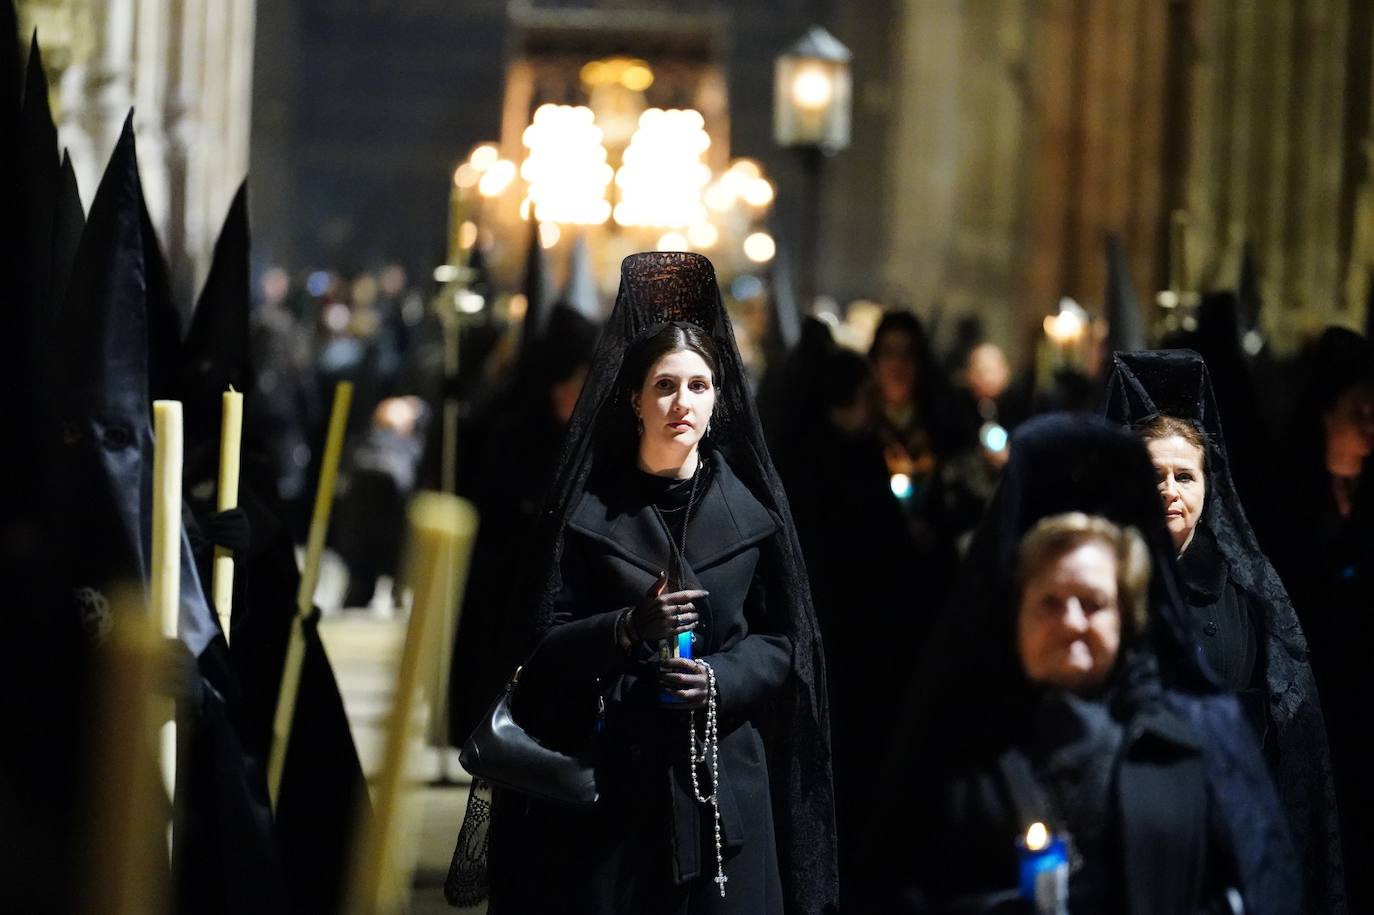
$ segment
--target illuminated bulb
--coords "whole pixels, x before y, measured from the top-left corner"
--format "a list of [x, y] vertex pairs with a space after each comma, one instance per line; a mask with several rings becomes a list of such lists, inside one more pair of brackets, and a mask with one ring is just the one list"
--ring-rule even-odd
[[455, 265], [446, 264], [436, 267], [433, 273], [434, 281], [446, 284], [456, 280], [459, 274], [459, 268]]
[[477, 184], [481, 176], [479, 172], [470, 163], [464, 163], [455, 170], [453, 181], [455, 185], [460, 188], [467, 189], [472, 187]]
[[1028, 850], [1037, 852], [1043, 850], [1048, 843], [1049, 835], [1047, 827], [1042, 822], [1033, 822], [1027, 830], [1025, 838], [1025, 845]]
[[482, 295], [466, 290], [459, 290], [454, 297], [454, 302], [459, 311], [468, 314], [475, 314], [481, 311], [485, 305], [485, 299]]
[[523, 294], [514, 294], [508, 300], [507, 305], [507, 309], [509, 316], [512, 320], [522, 320], [527, 312], [528, 304], [528, 298]]
[[498, 150], [492, 144], [483, 144], [474, 148], [469, 157], [469, 161], [473, 168], [480, 172], [485, 172], [498, 162], [499, 156]]
[[590, 61], [581, 68], [580, 74], [580, 78], [582, 82], [588, 85], [600, 85], [607, 81], [605, 74], [606, 70], [606, 65], [601, 61]]
[[475, 243], [477, 239], [478, 229], [476, 224], [470, 220], [462, 223], [459, 229], [458, 240], [459, 247], [466, 249], [471, 248]]
[[728, 171], [750, 180], [761, 178], [761, 169], [755, 161], [748, 159], [737, 159], [730, 167]]
[[479, 192], [485, 197], [496, 197], [503, 193], [515, 177], [516, 169], [514, 163], [507, 160], [498, 160], [482, 175], [479, 185]]
[[518, 172], [528, 184], [528, 204], [522, 204], [522, 218], [534, 217], [544, 223], [594, 224], [606, 221], [611, 213], [605, 190], [615, 174], [609, 165], [601, 129], [595, 125], [593, 112], [587, 107], [545, 105], [538, 108], [533, 122], [524, 132], [523, 141], [529, 152]]
[[539, 233], [541, 246], [546, 249], [554, 247], [558, 242], [561, 236], [561, 231], [556, 223], [549, 222], [541, 222], [539, 226]]
[[646, 90], [654, 82], [654, 76], [651, 70], [645, 65], [641, 63], [635, 63], [628, 66], [620, 77], [621, 84], [627, 89], [638, 92]]
[[757, 263], [764, 263], [770, 261], [775, 256], [776, 246], [774, 240], [770, 235], [764, 232], [755, 232], [746, 237], [743, 244], [744, 252], [749, 259]]
[[772, 186], [765, 178], [754, 178], [747, 184], [743, 197], [752, 206], [761, 207], [766, 206], [773, 200], [774, 192]]
[[698, 249], [709, 248], [715, 245], [719, 237], [719, 233], [715, 226], [708, 222], [694, 224], [687, 231], [687, 239], [693, 247]]
[[621, 191], [620, 200], [614, 210], [614, 218], [620, 225], [684, 228], [706, 220], [703, 192], [712, 179], [709, 167], [700, 158], [710, 144], [710, 139], [704, 130], [704, 119], [696, 111], [650, 108], [642, 114], [614, 179]]
[[827, 73], [819, 67], [812, 66], [800, 69], [793, 80], [792, 87], [793, 98], [800, 108], [812, 110], [821, 109], [830, 103], [833, 93], [833, 85]]
[[898, 473], [892, 475], [890, 481], [890, 487], [893, 495], [899, 499], [905, 499], [911, 496], [913, 489], [912, 482], [909, 476], [905, 474]]
[[1076, 340], [1082, 335], [1084, 328], [1084, 323], [1081, 317], [1072, 311], [1061, 311], [1057, 315], [1045, 318], [1044, 327], [1046, 334], [1059, 343], [1066, 343]]
[[656, 246], [656, 250], [663, 251], [684, 251], [689, 249], [688, 239], [681, 232], [669, 232], [660, 237]]
[[706, 206], [713, 211], [718, 213], [727, 211], [734, 205], [736, 197], [731, 188], [726, 184], [718, 182], [707, 189], [704, 195]]

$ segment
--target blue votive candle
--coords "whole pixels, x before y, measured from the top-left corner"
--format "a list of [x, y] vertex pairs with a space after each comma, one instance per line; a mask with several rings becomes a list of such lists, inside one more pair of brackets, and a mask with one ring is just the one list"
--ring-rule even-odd
[[1066, 842], [1063, 838], [1050, 833], [1043, 823], [1032, 823], [1024, 836], [1018, 838], [1016, 843], [1018, 856], [1021, 897], [1031, 903], [1037, 915], [1067, 915], [1069, 866]]
[[[694, 657], [693, 653], [692, 632], [678, 633], [675, 637], [660, 641], [660, 660], [666, 660], [673, 657], [690, 659]], [[661, 701], [667, 703], [677, 703], [684, 701], [665, 692], [660, 693]]]

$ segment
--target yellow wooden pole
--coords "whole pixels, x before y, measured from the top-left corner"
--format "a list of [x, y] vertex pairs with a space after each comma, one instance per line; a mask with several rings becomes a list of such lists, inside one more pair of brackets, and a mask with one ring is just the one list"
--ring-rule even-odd
[[400, 864], [399, 831], [405, 820], [399, 807], [406, 802], [403, 791], [407, 770], [407, 751], [414, 735], [414, 711], [427, 673], [436, 660], [435, 623], [459, 602], [465, 582], [477, 525], [477, 513], [469, 503], [450, 494], [423, 492], [414, 497], [409, 511], [410, 529], [406, 579], [411, 588], [413, 599], [386, 736], [383, 758], [373, 796], [374, 813], [369, 830], [358, 839], [348, 904], [349, 915], [393, 915], [401, 910], [408, 890], [408, 869]]
[[[233, 390], [232, 386], [222, 396], [221, 450], [217, 494], [217, 510], [223, 511], [237, 507], [240, 469], [243, 399], [242, 393]], [[212, 595], [226, 641], [230, 641], [234, 576], [234, 558], [231, 550], [216, 545], [214, 552], [212, 579]]]
[[268, 762], [268, 787], [274, 813], [277, 807], [305, 652], [305, 622], [311, 613], [336, 485], [346, 425], [353, 389], [351, 382], [339, 382], [336, 387], [320, 474], [297, 597], [296, 614], [292, 623], [273, 724], [272, 742]]

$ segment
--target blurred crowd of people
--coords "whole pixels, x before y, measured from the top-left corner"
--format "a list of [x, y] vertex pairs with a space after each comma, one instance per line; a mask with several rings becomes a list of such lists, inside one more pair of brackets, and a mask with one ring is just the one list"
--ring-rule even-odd
[[[895, 714], [913, 690], [918, 655], [943, 606], [960, 592], [962, 559], [1002, 479], [1017, 426], [1049, 410], [1099, 413], [1127, 364], [1110, 357], [1107, 328], [1098, 326], [1090, 359], [1052, 372], [1014, 371], [1003, 348], [983, 334], [976, 317], [960, 322], [943, 351], [916, 312], [890, 308], [868, 333], [831, 315], [803, 317], [766, 293], [730, 303], [774, 460], [787, 490], [825, 642], [843, 873], [864, 873], [859, 855], [883, 781], [873, 779], [898, 732]], [[377, 277], [316, 274], [292, 285], [279, 270], [268, 273], [254, 323], [258, 390], [271, 405], [280, 495], [302, 510], [333, 383], [350, 379], [357, 389], [333, 543], [350, 567], [349, 607], [367, 606], [379, 575], [395, 575], [405, 496], [416, 487], [443, 485], [440, 451], [445, 398], [459, 405], [457, 490], [475, 502], [483, 518], [454, 654], [449, 731], [457, 744], [471, 731], [520, 659], [498, 648], [513, 641], [504, 612], [543, 499], [558, 467], [562, 438], [596, 349], [598, 321], [562, 298], [503, 320], [486, 277], [470, 280], [488, 300], [486, 310], [461, 318], [459, 371], [444, 373], [442, 308], [451, 307], [452, 287], [420, 292], [391, 267]], [[1242, 697], [1275, 771], [1297, 779], [1291, 758], [1280, 767], [1276, 701], [1272, 654], [1281, 650], [1311, 658], [1329, 738], [1347, 862], [1374, 854], [1359, 721], [1371, 698], [1360, 662], [1374, 599], [1374, 355], [1365, 336], [1333, 327], [1286, 359], [1248, 338], [1235, 292], [1206, 295], [1189, 330], [1170, 333], [1161, 350], [1199, 353], [1211, 414], [1191, 419], [1209, 438], [1197, 438], [1194, 473], [1211, 483], [1224, 471], [1232, 511], [1280, 576], [1212, 586], [1220, 559], [1214, 535], [1178, 559], [1208, 665]], [[1165, 471], [1155, 472], [1170, 520], [1203, 512], [1187, 492], [1187, 469]], [[1274, 600], [1296, 612], [1285, 641], [1266, 640], [1263, 601]], [[1361, 868], [1346, 868], [1354, 900], [1368, 897]], [[1118, 415], [1127, 424], [1153, 417]]]

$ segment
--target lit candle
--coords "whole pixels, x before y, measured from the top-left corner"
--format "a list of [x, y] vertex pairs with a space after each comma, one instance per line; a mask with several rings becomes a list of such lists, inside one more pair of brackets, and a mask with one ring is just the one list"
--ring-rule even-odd
[[1043, 822], [1035, 822], [1030, 825], [1025, 835], [1017, 840], [1021, 897], [1032, 905], [1037, 915], [1068, 915], [1068, 885], [1069, 869], [1066, 843], [1062, 837], [1052, 834]]
[[[164, 637], [177, 638], [179, 613], [182, 500], [181, 493], [183, 454], [182, 404], [178, 401], [158, 400], [153, 403], [154, 435], [150, 594], [151, 616], [159, 622]], [[161, 756], [164, 781], [170, 798], [175, 798], [177, 747], [175, 711], [161, 729]]]
[[311, 613], [335, 490], [352, 390], [351, 382], [339, 382], [336, 387], [306, 549], [297, 595], [297, 611], [291, 627], [274, 718], [272, 740], [268, 764], [268, 786], [272, 807], [276, 809], [304, 658], [305, 642], [304, 623]]
[[[217, 510], [223, 511], [237, 507], [240, 465], [243, 395], [231, 388], [222, 394], [222, 420], [220, 462], [217, 492]], [[226, 641], [230, 639], [232, 611], [234, 564], [232, 551], [216, 545], [214, 552], [212, 579], [212, 596]]]

